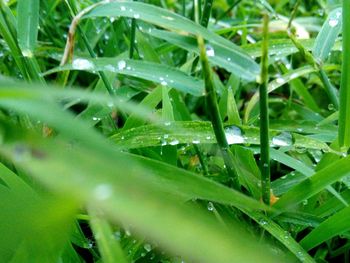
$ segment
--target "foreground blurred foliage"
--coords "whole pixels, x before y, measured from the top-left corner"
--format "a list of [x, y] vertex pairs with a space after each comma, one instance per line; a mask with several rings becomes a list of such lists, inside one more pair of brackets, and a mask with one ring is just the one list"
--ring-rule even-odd
[[[349, 212], [350, 162], [348, 154], [348, 129], [350, 122], [346, 117], [350, 109], [346, 102], [349, 98], [346, 92], [346, 65], [342, 68], [342, 39], [347, 33], [342, 16], [342, 1], [213, 1], [114, 1], [0, 0], [0, 132], [1, 136], [0, 163], [0, 258], [2, 262], [263, 262], [336, 262], [349, 260]], [[259, 121], [259, 79], [262, 39], [261, 17], [264, 12], [270, 14], [268, 84], [270, 125], [269, 136], [271, 163], [271, 207], [261, 202], [260, 154]], [[212, 118], [213, 111], [207, 100], [208, 82], [215, 90], [219, 116], [223, 121], [223, 131], [230, 148], [224, 150]], [[206, 52], [196, 43], [198, 35], [205, 40]], [[232, 173], [238, 176], [239, 188], [233, 189]], [[207, 58], [212, 68], [201, 68]], [[293, 8], [295, 17], [287, 26]], [[227, 155], [234, 170], [227, 166]]]

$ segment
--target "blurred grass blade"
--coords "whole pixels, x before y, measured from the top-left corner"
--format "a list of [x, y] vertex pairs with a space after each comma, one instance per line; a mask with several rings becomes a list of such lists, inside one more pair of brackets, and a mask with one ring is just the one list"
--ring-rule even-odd
[[119, 243], [115, 238], [114, 234], [110, 225], [103, 217], [98, 215], [98, 211], [89, 210], [89, 215], [91, 216], [90, 223], [91, 226], [98, 245], [99, 250], [102, 256], [102, 261], [105, 263], [113, 263], [117, 262], [124, 263], [128, 263], [123, 253], [123, 251]]
[[182, 16], [161, 8], [148, 4], [137, 2], [113, 2], [109, 3], [106, 3], [99, 5], [83, 16], [83, 18], [104, 17], [114, 17], [121, 16], [139, 19], [156, 25], [168, 29], [176, 31], [185, 31], [195, 36], [199, 34], [205, 39], [210, 41], [230, 50], [231, 52], [232, 61], [236, 66], [237, 74], [248, 80], [255, 80], [259, 71], [259, 67], [254, 60], [251, 59], [242, 49], [235, 45], [230, 41], [223, 38], [190, 20], [187, 19]]
[[278, 202], [274, 206], [275, 208], [282, 209], [288, 209], [307, 199], [312, 196], [326, 188], [328, 186], [346, 176], [350, 175], [350, 156], [336, 162], [317, 172], [312, 176], [304, 180], [300, 183], [294, 187], [280, 198]]
[[343, 56], [342, 63], [342, 74], [341, 79], [340, 98], [339, 121], [339, 140], [340, 148], [344, 146], [347, 150], [350, 146], [350, 85], [350, 52], [349, 48], [350, 44], [350, 24], [347, 20], [350, 16], [350, 0], [343, 0], [343, 32], [342, 36], [343, 40], [343, 48], [342, 52]]
[[160, 64], [150, 62], [125, 59], [117, 60], [113, 58], [101, 58], [95, 59], [75, 58], [71, 64], [67, 64], [53, 69], [45, 73], [46, 74], [68, 70], [81, 70], [93, 72], [100, 71], [107, 71], [140, 78], [156, 82], [164, 86], [172, 87], [184, 92], [197, 96], [202, 96], [204, 92], [204, 86], [202, 81], [192, 77], [177, 69]]
[[18, 42], [24, 56], [31, 57], [33, 56], [34, 51], [37, 39], [39, 26], [39, 18], [40, 0], [18, 0], [17, 10], [18, 14], [18, 19], [17, 23], [18, 27]]
[[347, 207], [328, 218], [312, 231], [305, 237], [300, 241], [300, 245], [303, 246], [307, 250], [311, 249], [333, 237], [344, 233], [350, 230], [350, 224], [349, 220], [350, 214], [350, 207]]
[[[136, 163], [129, 158], [121, 155], [117, 158], [91, 150], [85, 148], [75, 147], [67, 149], [66, 144], [58, 141], [45, 142], [41, 139], [35, 140], [31, 139], [29, 143], [24, 141], [13, 144], [11, 143], [1, 148], [1, 152], [21, 167], [29, 171], [32, 176], [54, 191], [58, 191], [73, 200], [78, 200], [92, 208], [102, 210], [106, 217], [115, 222], [130, 226], [131, 231], [137, 235], [144, 235], [149, 239], [159, 243], [164, 249], [175, 254], [180, 254], [186, 259], [203, 262], [229, 262], [234, 258], [241, 262], [270, 262], [276, 260], [265, 247], [259, 245], [247, 236], [243, 230], [237, 225], [224, 227], [202, 211], [189, 204], [182, 204], [174, 194], [166, 195], [162, 186], [150, 185], [147, 177], [151, 170], [135, 166]], [[22, 153], [17, 152], [18, 147], [24, 147]], [[131, 168], [130, 172], [124, 170]], [[48, 168], [52, 173], [47, 173]], [[194, 243], [196, 249], [192, 248]], [[208, 243], [212, 244], [208, 248]], [[123, 176], [127, 173], [128, 177]]]
[[337, 8], [332, 10], [329, 15], [327, 19], [324, 23], [321, 30], [317, 36], [313, 48], [312, 52], [315, 58], [320, 62], [324, 62], [329, 55], [342, 28], [342, 8]]

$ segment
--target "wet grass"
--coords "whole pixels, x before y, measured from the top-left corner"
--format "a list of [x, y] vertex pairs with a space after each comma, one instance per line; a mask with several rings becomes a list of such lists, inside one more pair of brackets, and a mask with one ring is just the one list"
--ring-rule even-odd
[[0, 160], [0, 237], [0, 257], [2, 262], [295, 262], [349, 262], [350, 200], [349, 105], [349, 1], [153, 1], [66, 1], [10, 0], [0, 2]]

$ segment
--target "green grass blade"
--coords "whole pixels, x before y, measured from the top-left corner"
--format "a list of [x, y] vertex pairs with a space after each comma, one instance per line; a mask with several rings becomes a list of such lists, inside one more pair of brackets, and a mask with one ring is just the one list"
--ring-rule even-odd
[[268, 90], [267, 92], [269, 78], [268, 73], [268, 39], [269, 21], [269, 17], [265, 13], [263, 21], [263, 38], [261, 68], [261, 82], [259, 87], [260, 113], [260, 169], [261, 173], [262, 193], [262, 198], [265, 204], [270, 205], [270, 190], [271, 186], [270, 169], [270, 153], [269, 132], [268, 95]]
[[326, 188], [328, 186], [346, 176], [350, 175], [350, 157], [347, 157], [338, 161], [315, 173], [313, 176], [306, 179], [299, 184], [294, 187], [289, 191], [281, 197], [274, 207], [281, 209], [287, 209], [292, 207], [305, 200]]
[[91, 218], [89, 222], [91, 226], [99, 248], [100, 254], [101, 252], [103, 263], [113, 263], [117, 262], [124, 263], [128, 263], [124, 255], [121, 247], [117, 240], [115, 239], [114, 234], [110, 225], [107, 220], [106, 220], [98, 214], [98, 211], [88, 211]]
[[19, 0], [17, 8], [18, 16], [18, 41], [21, 49], [24, 56], [32, 57], [36, 45], [38, 33], [39, 23], [39, 18], [40, 0]]
[[129, 76], [137, 77], [155, 82], [165, 86], [172, 87], [184, 92], [197, 96], [202, 96], [204, 93], [204, 86], [202, 81], [190, 76], [179, 70], [171, 67], [160, 64], [150, 62], [126, 59], [103, 58], [95, 59], [75, 58], [71, 64], [67, 64], [63, 66], [55, 68], [45, 73], [46, 74], [68, 70], [78, 70], [94, 72], [95, 71], [107, 71]]
[[349, 148], [350, 146], [350, 92], [350, 52], [349, 48], [350, 44], [350, 25], [347, 20], [350, 16], [350, 0], [344, 0], [343, 3], [343, 48], [342, 55], [343, 53], [342, 66], [342, 72], [340, 94], [340, 98], [339, 121], [339, 143], [341, 147]]
[[302, 262], [306, 262], [311, 263], [316, 262], [305, 250], [298, 242], [291, 237], [289, 233], [282, 228], [276, 223], [261, 213], [253, 212], [245, 212], [264, 229], [268, 232], [279, 241], [290, 251]]
[[323, 222], [300, 241], [300, 245], [304, 247], [307, 251], [335, 236], [346, 232], [350, 230], [349, 215], [350, 217], [350, 207], [347, 207], [327, 219]]
[[[66, 144], [54, 141], [31, 140], [27, 142], [11, 143], [1, 149], [2, 153], [20, 166], [30, 171], [31, 175], [48, 187], [64, 194], [89, 206], [103, 211], [107, 218], [115, 222], [121, 222], [129, 227], [138, 235], [143, 235], [152, 240], [159, 243], [161, 247], [172, 253], [180, 254], [186, 259], [209, 263], [215, 261], [228, 262], [233, 258], [243, 262], [259, 260], [269, 262], [273, 259], [266, 248], [255, 245], [249, 238], [242, 244], [242, 239], [246, 240], [246, 235], [235, 225], [234, 232], [230, 226], [225, 227], [198, 209], [190, 205], [181, 204], [176, 197], [165, 193], [162, 186], [150, 184], [147, 178], [150, 173], [148, 169], [137, 167], [137, 163], [118, 154], [119, 158], [94, 150], [90, 150], [78, 147], [67, 149]], [[17, 150], [20, 145], [24, 146], [24, 151], [19, 154]], [[35, 151], [30, 151], [31, 147], [35, 147]], [[47, 173], [48, 168], [53, 173]], [[132, 169], [126, 173], [125, 169]], [[192, 250], [195, 243], [196, 250]], [[209, 249], [208, 242], [212, 243]], [[21, 156], [25, 158], [16, 159]], [[198, 241], [198, 236], [202, 237]], [[127, 173], [128, 177], [123, 176]]]
[[191, 21], [182, 16], [158, 7], [138, 2], [112, 2], [99, 5], [85, 15], [83, 18], [101, 17], [111, 17], [122, 16], [139, 19], [167, 29], [179, 31], [186, 31], [194, 36], [200, 34], [203, 38], [226, 48], [231, 51], [232, 61], [236, 66], [237, 74], [248, 80], [255, 80], [260, 68], [243, 50], [227, 40]]
[[332, 10], [329, 15], [327, 19], [324, 23], [321, 30], [317, 36], [313, 48], [312, 52], [315, 58], [320, 62], [324, 62], [329, 55], [342, 28], [342, 8], [337, 8]]
[[[125, 149], [132, 149], [155, 146], [185, 144], [189, 144], [193, 143], [198, 144], [212, 144], [216, 142], [213, 129], [211, 123], [202, 121], [203, 122], [193, 121], [164, 122], [157, 124], [140, 126], [119, 132], [111, 136], [111, 140], [115, 142], [118, 147]], [[259, 129], [246, 126], [242, 126], [230, 125], [225, 128], [225, 135], [230, 145], [235, 144], [239, 144], [243, 145], [247, 144], [252, 145], [259, 145]], [[326, 143], [308, 137], [293, 133], [290, 134], [287, 132], [286, 142], [289, 146], [291, 150], [298, 151], [298, 149], [311, 149], [318, 150], [322, 149], [327, 152], [332, 151]], [[272, 141], [275, 136], [280, 136], [283, 129], [279, 131], [275, 130], [270, 130], [270, 147], [277, 147]]]

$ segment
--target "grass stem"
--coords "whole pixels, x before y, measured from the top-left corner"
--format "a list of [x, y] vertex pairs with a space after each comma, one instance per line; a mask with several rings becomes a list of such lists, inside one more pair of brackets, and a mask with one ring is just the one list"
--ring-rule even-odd
[[260, 146], [261, 154], [260, 156], [261, 160], [260, 164], [262, 188], [262, 198], [265, 204], [270, 205], [270, 190], [271, 186], [270, 171], [269, 134], [269, 126], [268, 103], [268, 90], [267, 92], [268, 84], [268, 35], [269, 17], [265, 13], [263, 21], [263, 38], [262, 47], [261, 70], [261, 82], [259, 90], [260, 94]]

